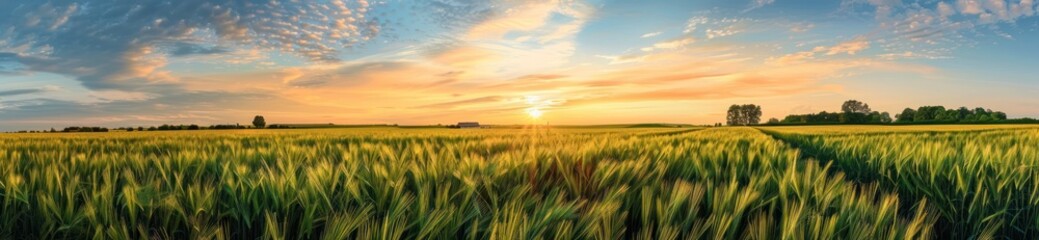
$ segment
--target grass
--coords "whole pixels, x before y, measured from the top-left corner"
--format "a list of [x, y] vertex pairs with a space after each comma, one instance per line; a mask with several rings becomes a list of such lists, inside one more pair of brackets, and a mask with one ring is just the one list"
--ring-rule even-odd
[[[0, 239], [142, 239], [634, 239], [926, 239], [940, 237], [1013, 237], [1036, 233], [1034, 179], [1035, 130], [1007, 130], [952, 132], [933, 138], [953, 145], [935, 144], [924, 151], [908, 147], [897, 148], [901, 155], [883, 145], [909, 145], [928, 140], [914, 132], [890, 133], [903, 138], [885, 139], [883, 134], [859, 135], [765, 130], [782, 140], [750, 128], [677, 129], [673, 128], [487, 129], [424, 129], [360, 128], [334, 129], [246, 130], [85, 134], [0, 134]], [[962, 190], [939, 180], [961, 164]], [[990, 140], [968, 151], [940, 154], [944, 149], [976, 143], [979, 138]], [[825, 156], [820, 163], [809, 156]]]

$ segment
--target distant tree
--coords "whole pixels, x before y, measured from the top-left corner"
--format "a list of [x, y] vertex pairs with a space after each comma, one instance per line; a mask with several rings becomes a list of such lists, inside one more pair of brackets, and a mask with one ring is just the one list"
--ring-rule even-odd
[[767, 123], [771, 125], [780, 124], [780, 120], [776, 118], [770, 118]]
[[139, 127], [138, 126], [137, 131], [144, 131], [145, 130], [144, 127]]
[[743, 114], [742, 109], [740, 105], [731, 105], [727, 113], [727, 124], [731, 126], [740, 125], [742, 124], [743, 117], [742, 114]]
[[869, 121], [870, 117], [868, 114], [857, 112], [844, 112], [839, 115], [839, 122], [842, 123], [865, 123]]
[[961, 107], [955, 111], [957, 111], [957, 119], [962, 120], [964, 120], [968, 118], [972, 113], [972, 111], [966, 107]]
[[993, 119], [988, 115], [980, 115], [977, 120], [977, 122], [991, 122]]
[[762, 112], [760, 106], [749, 104], [745, 105], [734, 105], [730, 106], [727, 116], [727, 124], [733, 126], [740, 126], [755, 125], [759, 123]]
[[252, 120], [253, 125], [257, 128], [263, 128], [267, 125], [266, 124], [264, 117], [260, 115], [256, 115], [258, 116], [255, 116], [253, 122]]
[[200, 127], [199, 126], [195, 124], [190, 124], [192, 125], [189, 125], [187, 129], [190, 130], [200, 130]]
[[859, 101], [855, 100], [848, 100], [842, 104], [842, 112], [847, 113], [860, 113], [865, 115], [871, 113], [872, 111], [869, 106], [869, 105]]
[[1007, 113], [1005, 113], [1001, 111], [995, 111], [991, 113], [993, 114], [988, 114], [991, 115], [993, 119], [997, 119], [997, 121], [1005, 121], [1006, 118], [1007, 120]]
[[906, 108], [900, 114], [896, 114], [896, 122], [912, 122], [914, 119], [916, 114], [916, 110], [910, 108]]
[[892, 122], [892, 118], [891, 115], [887, 112], [884, 112], [880, 113], [879, 119], [878, 119], [880, 123], [890, 123]]
[[760, 123], [760, 118], [762, 114], [762, 112], [760, 106], [754, 105], [750, 104], [752, 105], [746, 105], [744, 106], [746, 113], [746, 117], [748, 118], [747, 125], [756, 125]]
[[942, 106], [923, 106], [918, 108], [915, 115], [913, 119], [914, 122], [927, 122], [940, 121], [942, 116], [945, 115], [946, 109]]

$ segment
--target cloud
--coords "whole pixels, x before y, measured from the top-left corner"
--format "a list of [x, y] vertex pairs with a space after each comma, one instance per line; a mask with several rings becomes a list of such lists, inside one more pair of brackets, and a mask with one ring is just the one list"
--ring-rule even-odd
[[952, 57], [936, 53], [928, 52], [920, 52], [906, 51], [899, 53], [891, 53], [881, 54], [877, 56], [886, 59], [890, 60], [901, 59], [948, 59]]
[[201, 55], [211, 55], [228, 53], [231, 51], [223, 47], [217, 46], [205, 46], [197, 44], [189, 43], [180, 42], [173, 44], [173, 49], [169, 51], [169, 55], [180, 57], [184, 56]]
[[937, 6], [937, 10], [939, 14], [942, 18], [946, 18], [950, 16], [956, 15], [956, 11], [951, 4], [944, 2], [939, 2]]
[[664, 49], [675, 49], [685, 47], [696, 42], [696, 39], [691, 37], [683, 37], [679, 38], [668, 40], [656, 43], [650, 47], [646, 47], [641, 49], [642, 51], [647, 52]]
[[869, 40], [865, 37], [860, 36], [850, 41], [843, 42], [835, 46], [829, 48], [826, 52], [827, 55], [833, 55], [841, 53], [849, 54], [850, 55], [854, 55], [859, 52], [869, 48], [870, 44]]
[[808, 22], [805, 22], [801, 23], [794, 23], [790, 25], [789, 30], [790, 32], [799, 33], [804, 33], [809, 31], [815, 27], [816, 26], [812, 23]]
[[701, 25], [704, 25], [709, 23], [709, 19], [705, 16], [696, 16], [687, 20], [686, 25], [683, 32], [687, 34], [695, 32]]
[[1036, 4], [1035, 0], [1021, 0], [1017, 5], [1011, 5], [1009, 10], [1010, 12], [1009, 18], [1014, 19], [1022, 17], [1027, 17], [1032, 16], [1036, 14], [1036, 8], [1039, 8]]
[[813, 59], [816, 53], [812, 51], [805, 51], [803, 52], [799, 52], [785, 55], [776, 59], [775, 62], [782, 65], [786, 65], [790, 64], [799, 63], [809, 60]]
[[[683, 33], [691, 37], [696, 36], [702, 36], [707, 39], [713, 39], [735, 35], [747, 31], [750, 25], [757, 23], [764, 25], [772, 25], [765, 28], [778, 27], [788, 27], [793, 31], [806, 31], [814, 26], [810, 24], [791, 24], [783, 22], [762, 22], [747, 18], [733, 18], [729, 17], [721, 18], [709, 18], [706, 16], [701, 15], [692, 17], [686, 21], [686, 25]], [[704, 29], [701, 35], [700, 29]]]
[[46, 91], [43, 89], [15, 89], [13, 90], [8, 90], [0, 91], [0, 97], [7, 97], [21, 95], [40, 93]]
[[1013, 25], [1023, 18], [1035, 16], [1035, 0], [959, 0], [941, 1], [931, 4], [903, 4], [899, 1], [883, 0], [846, 0], [844, 6], [868, 5], [876, 10], [877, 28], [868, 35], [872, 42], [882, 44], [882, 48], [892, 54], [887, 56], [894, 56], [908, 52], [920, 53], [926, 51], [934, 51], [976, 44], [975, 38], [964, 34], [979, 35], [991, 34], [1006, 38], [1013, 37], [1001, 30], [1001, 24]]
[[450, 109], [467, 106], [481, 104], [500, 102], [503, 98], [499, 96], [487, 96], [485, 97], [481, 97], [469, 99], [454, 101], [431, 104], [427, 105], [419, 106], [416, 108], [422, 108], [445, 109]]
[[671, 49], [678, 48], [686, 46], [695, 42], [695, 39], [690, 37], [685, 37], [683, 38], [675, 39], [654, 44], [653, 47], [657, 49]]
[[480, 65], [489, 63], [499, 58], [499, 55], [495, 52], [488, 49], [477, 46], [469, 45], [460, 45], [458, 46], [446, 45], [431, 50], [428, 54], [430, 59], [441, 64], [458, 68], [467, 69]]
[[748, 12], [774, 3], [776, 1], [774, 0], [752, 0], [749, 7], [742, 12]]
[[424, 77], [421, 75], [414, 75], [415, 64], [408, 62], [389, 61], [387, 62], [366, 62], [339, 64], [332, 66], [318, 66], [304, 69], [296, 68], [291, 68], [283, 70], [280, 75], [280, 82], [286, 85], [299, 88], [328, 88], [333, 89], [339, 87], [355, 87], [379, 81], [400, 81], [415, 80], [410, 78]]
[[[346, 115], [363, 113], [367, 110], [342, 107], [317, 106], [277, 95], [261, 92], [238, 91], [234, 92], [220, 91], [187, 91], [181, 90], [168, 90], [165, 95], [142, 99], [114, 99], [102, 102], [84, 102], [39, 98], [4, 102], [3, 114], [0, 114], [0, 125], [10, 126], [14, 125], [41, 128], [88, 125], [96, 125], [113, 127], [170, 124], [223, 124], [239, 122], [246, 123], [255, 115], [262, 114], [272, 123], [296, 122], [307, 122], [319, 119], [332, 121], [346, 119]], [[297, 116], [308, 116], [311, 120], [298, 118]]]
[[641, 38], [650, 38], [658, 36], [663, 33], [661, 32], [651, 32], [649, 33], [648, 33], [641, 35]]
[[163, 81], [164, 75], [159, 70], [166, 62], [157, 51], [172, 43], [170, 55], [179, 56], [214, 52], [220, 49], [202, 49], [178, 44], [179, 41], [211, 44], [222, 43], [252, 46], [266, 50], [286, 52], [313, 61], [337, 61], [340, 50], [368, 40], [379, 33], [378, 23], [367, 16], [369, 5], [366, 0], [358, 0], [348, 3], [338, 0], [321, 1], [311, 0], [279, 2], [252, 2], [204, 0], [184, 0], [180, 1], [146, 0], [135, 1], [125, 0], [57, 0], [53, 1], [0, 1], [0, 21], [9, 26], [0, 37], [8, 40], [0, 51], [17, 54], [15, 60], [31, 71], [48, 72], [72, 76], [91, 89], [122, 88], [134, 88], [152, 81]]
[[645, 55], [633, 54], [626, 55], [621, 55], [617, 56], [611, 55], [597, 55], [597, 57], [609, 60], [609, 64], [622, 64], [629, 63], [642, 62], [646, 57]]
[[467, 38], [499, 38], [510, 32], [517, 31], [530, 31], [541, 27], [547, 24], [552, 13], [556, 11], [557, 1], [539, 1], [514, 5], [509, 7], [507, 11], [497, 14], [493, 17], [472, 27], [467, 34]]
[[713, 39], [715, 38], [729, 36], [734, 35], [742, 31], [738, 29], [734, 26], [728, 26], [718, 29], [706, 29], [705, 33], [708, 39]]
[[869, 48], [870, 46], [870, 41], [864, 36], [859, 36], [852, 40], [842, 42], [832, 46], [818, 46], [809, 51], [803, 51], [785, 55], [777, 58], [773, 58], [770, 62], [782, 65], [796, 64], [815, 59], [818, 54], [824, 54], [828, 56], [841, 54], [854, 55]]

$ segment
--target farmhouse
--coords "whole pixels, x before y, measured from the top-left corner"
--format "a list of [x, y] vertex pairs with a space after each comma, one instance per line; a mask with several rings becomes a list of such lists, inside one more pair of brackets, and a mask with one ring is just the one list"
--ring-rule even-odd
[[456, 125], [460, 128], [480, 128], [480, 124], [477, 122], [460, 122]]

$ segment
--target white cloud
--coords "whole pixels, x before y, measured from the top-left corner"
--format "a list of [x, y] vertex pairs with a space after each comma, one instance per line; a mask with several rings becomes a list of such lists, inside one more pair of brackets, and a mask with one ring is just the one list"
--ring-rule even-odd
[[708, 39], [712, 39], [720, 37], [724, 37], [734, 35], [743, 31], [739, 29], [735, 26], [729, 25], [731, 26], [728, 26], [716, 29], [709, 29], [705, 30], [705, 33]]
[[689, 19], [687, 22], [683, 32], [684, 33], [688, 34], [696, 31], [699, 26], [702, 25], [707, 24], [709, 20], [707, 17], [703, 16], [697, 16]]
[[642, 35], [641, 38], [649, 38], [658, 36], [662, 34], [662, 32], [650, 32], [652, 33], [647, 33]]

